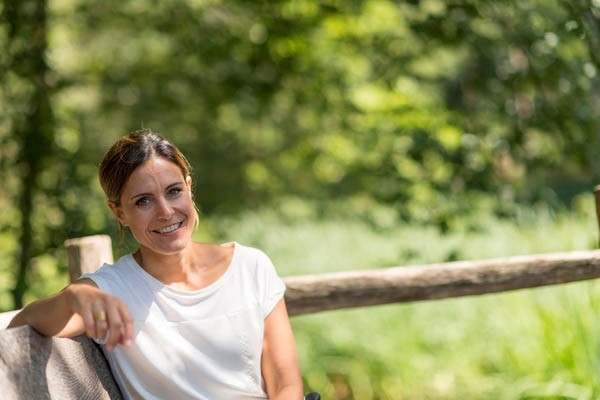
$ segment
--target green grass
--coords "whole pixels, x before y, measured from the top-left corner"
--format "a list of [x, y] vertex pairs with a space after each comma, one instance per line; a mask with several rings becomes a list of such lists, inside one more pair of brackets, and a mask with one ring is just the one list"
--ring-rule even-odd
[[[600, 398], [600, 326], [597, 322], [597, 306], [600, 302], [600, 286], [597, 280], [556, 286], [472, 297], [406, 304], [396, 304], [320, 313], [292, 318], [306, 389], [320, 391], [326, 399], [587, 399]], [[378, 268], [403, 265], [588, 249], [595, 247], [598, 235], [595, 218], [587, 204], [581, 211], [556, 215], [544, 209], [523, 211], [511, 221], [473, 215], [451, 234], [440, 235], [435, 228], [397, 225], [376, 230], [372, 224], [358, 219], [318, 219], [311, 215], [296, 217], [270, 211], [246, 214], [241, 220], [223, 219], [207, 221], [219, 240], [233, 240], [263, 248], [271, 257], [282, 276], [344, 270]]]

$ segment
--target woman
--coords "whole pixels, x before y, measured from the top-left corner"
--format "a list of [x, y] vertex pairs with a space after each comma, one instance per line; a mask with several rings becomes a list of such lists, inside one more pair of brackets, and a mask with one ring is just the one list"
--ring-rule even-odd
[[113, 265], [104, 265], [95, 273], [87, 274], [52, 297], [31, 303], [12, 320], [9, 327], [27, 324], [42, 334], [69, 337], [85, 333], [101, 344], [125, 398], [138, 399], [302, 399], [303, 390], [293, 336], [283, 296], [285, 288], [268, 257], [259, 250], [234, 243], [219, 245], [191, 242], [192, 232], [199, 220], [192, 196], [190, 171], [187, 161], [177, 148], [158, 134], [146, 130], [132, 133], [120, 139], [109, 149], [100, 165], [99, 178], [110, 208], [122, 228], [128, 227], [139, 246], [134, 253], [123, 256]]

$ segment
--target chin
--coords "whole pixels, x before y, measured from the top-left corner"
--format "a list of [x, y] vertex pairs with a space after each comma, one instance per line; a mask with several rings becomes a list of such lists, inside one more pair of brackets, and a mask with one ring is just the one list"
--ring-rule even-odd
[[165, 246], [164, 245], [164, 250], [168, 252], [173, 254], [182, 252], [182, 251], [186, 250], [191, 242], [190, 238], [184, 239], [186, 240], [181, 239], [171, 243], [169, 245]]

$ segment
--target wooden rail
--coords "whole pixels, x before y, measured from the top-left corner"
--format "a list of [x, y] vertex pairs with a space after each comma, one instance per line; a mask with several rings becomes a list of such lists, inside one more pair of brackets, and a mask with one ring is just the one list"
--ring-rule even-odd
[[420, 266], [413, 266], [289, 277], [284, 278], [287, 286], [286, 299], [290, 315], [295, 315], [353, 307], [358, 307], [392, 303], [430, 300], [507, 291], [600, 278], [600, 250], [556, 253], [500, 258], [485, 260], [453, 262]]

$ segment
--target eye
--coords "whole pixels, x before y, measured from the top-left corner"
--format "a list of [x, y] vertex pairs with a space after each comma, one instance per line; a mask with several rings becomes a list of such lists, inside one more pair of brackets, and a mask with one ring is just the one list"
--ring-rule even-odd
[[145, 206], [149, 204], [150, 204], [150, 199], [147, 197], [140, 197], [135, 203], [136, 206]]
[[170, 197], [175, 197], [182, 193], [183, 189], [179, 187], [173, 187], [168, 189], [167, 194]]

